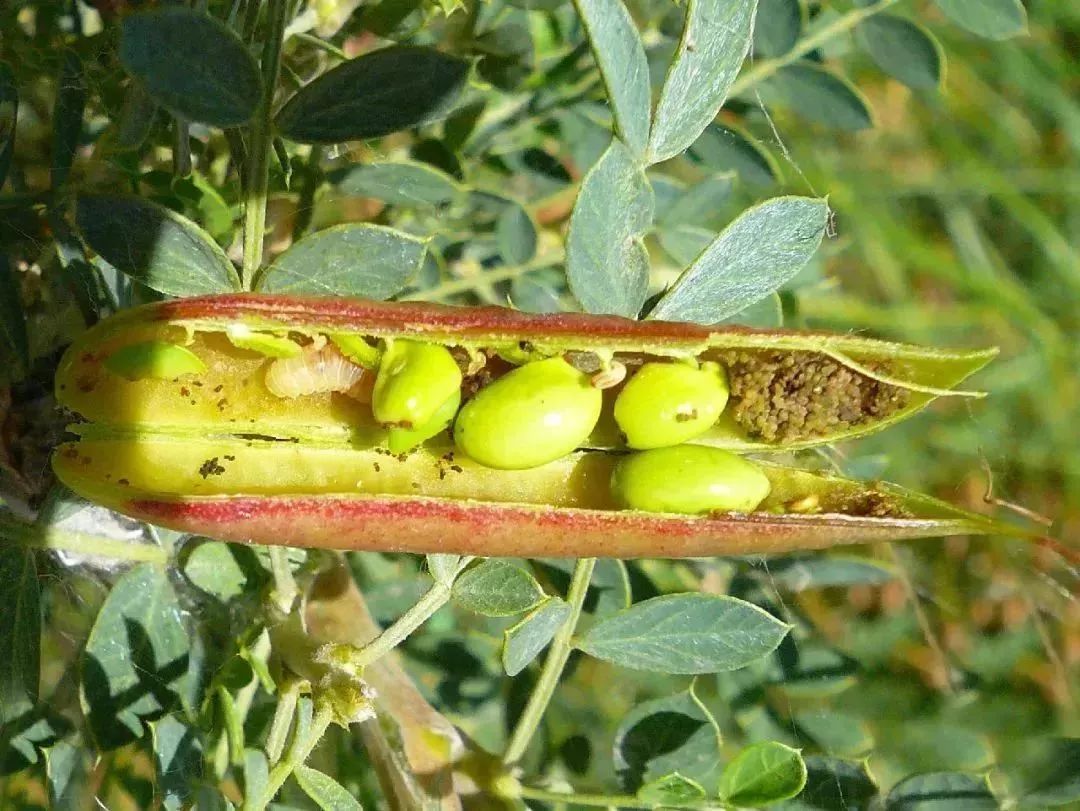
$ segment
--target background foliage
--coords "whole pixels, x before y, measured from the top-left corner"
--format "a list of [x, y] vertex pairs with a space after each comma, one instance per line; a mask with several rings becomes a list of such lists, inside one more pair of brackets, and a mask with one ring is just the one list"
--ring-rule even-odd
[[[1080, 756], [1075, 701], [1080, 642], [1074, 572], [1001, 538], [773, 559], [610, 562], [480, 561], [369, 554], [345, 556], [358, 592], [312, 594], [306, 631], [278, 614], [294, 586], [326, 585], [336, 558], [228, 546], [126, 522], [53, 487], [45, 459], [63, 429], [49, 392], [58, 352], [86, 325], [116, 309], [160, 297], [239, 289], [504, 304], [541, 312], [576, 309], [868, 332], [896, 340], [1002, 348], [1002, 357], [977, 380], [993, 397], [970, 405], [946, 403], [883, 434], [798, 460], [865, 478], [883, 476], [979, 508], [990, 470], [997, 494], [1053, 518], [1056, 534], [1076, 535], [1080, 486], [1077, 314], [1080, 310], [1079, 11], [1065, 0], [828, 1], [762, 0], [752, 2], [548, 0], [207, 3], [146, 9], [118, 0], [6, 3], [0, 11], [0, 486], [0, 806], [19, 808], [182, 808], [266, 807], [311, 808], [458, 803], [437, 791], [392, 791], [393, 779], [454, 758], [422, 735], [452, 722], [468, 736], [460, 766], [482, 790], [465, 805], [785, 806], [791, 808], [1033, 808], [1080, 803]], [[374, 722], [348, 668], [356, 648], [311, 647], [344, 613], [354, 646], [375, 634], [361, 606], [398, 641], [431, 615], [399, 648], [404, 672], [384, 658], [364, 672], [388, 699]], [[672, 613], [694, 643], [714, 652], [704, 660], [654, 655]]]

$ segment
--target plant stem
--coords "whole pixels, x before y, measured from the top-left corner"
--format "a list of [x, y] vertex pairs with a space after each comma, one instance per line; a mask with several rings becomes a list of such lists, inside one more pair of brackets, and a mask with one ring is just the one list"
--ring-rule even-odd
[[435, 582], [433, 586], [404, 614], [377, 637], [357, 652], [352, 663], [359, 668], [370, 664], [393, 650], [410, 634], [426, 621], [438, 610], [449, 601], [451, 593], [451, 584]]
[[168, 561], [168, 551], [156, 545], [113, 539], [86, 533], [67, 531], [53, 527], [43, 527], [0, 517], [0, 540], [31, 548], [61, 550], [96, 557], [117, 559], [135, 563], [147, 562], [162, 565]]
[[840, 34], [850, 30], [866, 19], [875, 15], [895, 4], [899, 0], [877, 0], [877, 2], [864, 7], [852, 9], [807, 37], [798, 41], [791, 51], [781, 56], [760, 61], [738, 78], [732, 86], [728, 95], [733, 97], [768, 79], [783, 68], [795, 62]]
[[262, 261], [262, 252], [265, 229], [266, 206], [269, 172], [269, 155], [271, 147], [271, 116], [274, 93], [279, 74], [282, 43], [288, 8], [288, 0], [271, 0], [269, 7], [269, 28], [264, 44], [262, 61], [263, 95], [251, 125], [250, 133], [251, 141], [246, 172], [244, 246], [241, 285], [243, 289], [250, 289]]
[[313, 749], [322, 738], [334, 717], [333, 709], [329, 703], [324, 703], [318, 708], [307, 733], [303, 739], [294, 739], [285, 758], [279, 762], [271, 769], [265, 789], [260, 796], [254, 799], [246, 798], [241, 811], [262, 811], [273, 799], [284, 783], [297, 767], [305, 762]]
[[503, 758], [504, 765], [514, 765], [523, 757], [549, 703], [571, 652], [571, 640], [583, 607], [584, 600], [596, 561], [593, 557], [577, 560], [567, 597], [571, 612], [555, 636], [537, 683], [519, 720]]
[[265, 748], [269, 763], [273, 766], [279, 761], [282, 756], [300, 695], [302, 682], [295, 680], [290, 680], [280, 691], [275, 711], [267, 737]]
[[299, 592], [289, 564], [287, 547], [273, 546], [268, 549], [274, 581], [274, 591], [273, 598], [279, 609], [285, 614], [290, 613]]

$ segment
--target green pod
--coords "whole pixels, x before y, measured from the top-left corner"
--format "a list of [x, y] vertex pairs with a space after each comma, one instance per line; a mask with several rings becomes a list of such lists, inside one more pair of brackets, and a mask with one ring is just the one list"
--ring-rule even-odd
[[758, 465], [727, 451], [701, 445], [682, 445], [655, 449], [627, 455], [616, 464], [611, 479], [612, 494], [616, 502], [625, 508], [657, 513], [704, 514], [715, 512], [754, 512], [771, 492], [770, 480]]
[[438, 409], [433, 417], [427, 423], [415, 428], [393, 427], [389, 429], [387, 447], [392, 453], [399, 454], [410, 451], [425, 441], [435, 436], [444, 430], [452, 423], [461, 403], [461, 395], [459, 389]]
[[456, 421], [454, 436], [458, 448], [476, 461], [489, 467], [506, 470], [525, 469], [540, 466], [572, 452], [586, 440], [598, 421], [603, 401], [602, 392], [591, 385], [589, 377], [576, 369], [559, 356], [516, 368], [482, 390], [463, 407]]
[[408, 428], [426, 425], [462, 385], [462, 372], [446, 346], [403, 339], [392, 341], [382, 357], [373, 392], [372, 405], [375, 419], [384, 425]]
[[614, 404], [614, 418], [631, 449], [647, 449], [664, 447], [687, 442], [704, 434], [717, 422], [728, 400], [729, 390], [725, 372], [718, 363], [704, 362], [699, 368], [676, 362], [672, 363], [645, 363], [631, 378], [619, 394]]

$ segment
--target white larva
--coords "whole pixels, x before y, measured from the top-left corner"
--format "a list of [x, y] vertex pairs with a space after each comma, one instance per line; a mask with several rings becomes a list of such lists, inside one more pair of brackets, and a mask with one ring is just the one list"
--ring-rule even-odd
[[360, 399], [370, 396], [370, 386], [360, 385], [366, 375], [373, 375], [375, 371], [370, 371], [350, 361], [331, 343], [320, 340], [308, 346], [296, 357], [274, 360], [266, 371], [265, 384], [268, 390], [277, 397], [292, 398], [323, 392], [341, 392]]

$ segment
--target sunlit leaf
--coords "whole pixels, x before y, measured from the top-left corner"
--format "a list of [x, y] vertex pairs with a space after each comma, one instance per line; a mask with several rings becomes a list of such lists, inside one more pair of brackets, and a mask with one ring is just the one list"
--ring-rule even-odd
[[260, 283], [260, 290], [270, 293], [309, 294], [323, 296], [356, 296], [379, 300], [389, 298], [404, 289], [419, 271], [426, 249], [426, 243], [421, 239], [389, 227], [364, 223], [349, 223], [328, 228], [310, 235], [296, 243], [274, 261]]
[[87, 807], [90, 802], [88, 787], [88, 776], [90, 765], [87, 748], [79, 741], [62, 740], [45, 750], [46, 770], [51, 811], [81, 811]]
[[458, 182], [445, 173], [427, 164], [414, 162], [386, 162], [351, 165], [331, 172], [328, 179], [344, 194], [375, 198], [391, 204], [415, 207], [441, 206], [450, 202], [465, 191]]
[[648, 161], [655, 163], [674, 157], [691, 145], [714, 118], [723, 104], [750, 47], [756, 0], [687, 0], [684, 29], [655, 110], [649, 144]]
[[583, 21], [605, 84], [619, 134], [633, 156], [640, 156], [644, 152], [649, 136], [651, 102], [648, 66], [640, 36], [632, 18], [621, 0], [575, 0], [575, 5]]
[[799, 795], [807, 781], [807, 768], [798, 750], [774, 741], [766, 741], [748, 746], [727, 764], [720, 778], [719, 795], [725, 801], [737, 806], [762, 806]]
[[306, 766], [301, 765], [296, 768], [294, 775], [297, 783], [310, 798], [324, 811], [362, 811], [361, 805], [341, 784], [325, 773]]
[[202, 775], [202, 747], [195, 728], [183, 723], [173, 716], [167, 716], [151, 725], [153, 748], [157, 771], [157, 786], [162, 796], [162, 804], [165, 809], [181, 809], [193, 790], [193, 785]]
[[126, 69], [140, 81], [154, 100], [171, 111], [190, 120], [221, 127], [237, 126], [248, 121], [253, 115], [262, 95], [262, 81], [257, 63], [241, 39], [227, 26], [203, 12], [181, 6], [173, 5], [126, 15], [122, 24], [120, 59]]
[[766, 655], [776, 648], [788, 630], [788, 626], [752, 604], [726, 596], [687, 593], [661, 596], [638, 603], [593, 625], [578, 642], [578, 647], [591, 655], [628, 668], [675, 674], [711, 673], [735, 669]]
[[719, 235], [684, 272], [650, 314], [649, 318], [710, 323], [719, 322], [773, 292], [794, 276], [813, 256], [825, 232], [828, 210], [825, 200], [797, 197], [780, 197], [767, 201], [744, 212]]
[[668, 806], [696, 802], [705, 798], [707, 793], [700, 784], [676, 772], [656, 779], [642, 786], [636, 793], [637, 799], [646, 804], [658, 806]]

